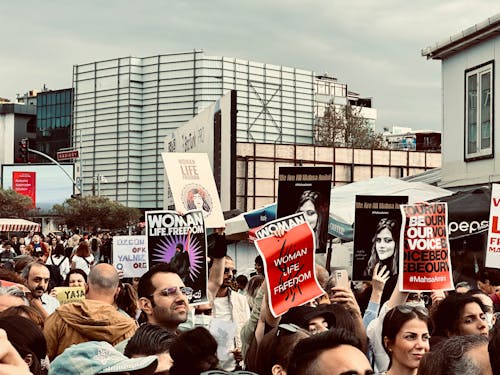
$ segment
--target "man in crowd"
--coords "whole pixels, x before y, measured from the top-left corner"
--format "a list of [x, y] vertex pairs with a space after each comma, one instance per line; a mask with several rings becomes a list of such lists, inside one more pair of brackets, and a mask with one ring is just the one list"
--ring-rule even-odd
[[212, 313], [213, 318], [235, 323], [236, 325], [236, 332], [235, 336], [229, 339], [233, 347], [233, 355], [226, 360], [221, 360], [221, 365], [225, 370], [230, 371], [234, 370], [239, 362], [242, 360], [241, 351], [242, 346], [240, 333], [243, 326], [250, 319], [250, 309], [246, 297], [232, 290], [231, 287], [234, 281], [234, 276], [236, 272], [234, 262], [228, 255], [222, 258], [215, 258], [209, 273], [208, 289], [210, 298], [213, 306]]
[[173, 332], [176, 332], [179, 324], [186, 321], [188, 314], [188, 306], [192, 291], [191, 288], [187, 288], [182, 280], [170, 264], [162, 263], [154, 266], [140, 278], [138, 289], [139, 304], [142, 311], [145, 315], [148, 323], [158, 325], [168, 329]]
[[26, 281], [26, 286], [30, 289], [32, 300], [33, 298], [32, 304], [40, 302], [43, 309], [46, 313], [48, 315], [52, 314], [55, 310], [60, 305], [57, 299], [46, 293], [49, 285], [50, 277], [50, 271], [44, 264], [37, 262], [31, 262], [25, 266], [21, 274], [21, 275]]
[[369, 361], [361, 349], [361, 341], [351, 333], [343, 329], [336, 329], [326, 331], [302, 340], [296, 345], [290, 358], [287, 374], [292, 375], [339, 375], [343, 374], [356, 375], [372, 375], [373, 373]]
[[96, 341], [105, 341], [114, 345], [132, 336], [137, 328], [135, 321], [131, 318], [117, 311], [114, 305], [115, 296], [119, 290], [119, 276], [114, 267], [108, 264], [102, 263], [95, 266], [90, 272], [88, 278], [88, 287], [85, 300], [75, 303], [66, 304], [57, 309], [55, 313], [49, 316], [45, 323], [44, 332], [47, 342], [47, 355], [51, 360], [72, 344], [95, 340]]

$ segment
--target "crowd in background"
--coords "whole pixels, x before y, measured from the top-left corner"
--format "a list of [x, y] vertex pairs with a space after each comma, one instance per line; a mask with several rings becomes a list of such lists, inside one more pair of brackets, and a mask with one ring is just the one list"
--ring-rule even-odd
[[[251, 275], [238, 274], [233, 260], [228, 255], [224, 236], [219, 230], [213, 237], [209, 250], [208, 304], [189, 306], [193, 292], [170, 264], [154, 265], [141, 278], [123, 279], [111, 263], [111, 236], [106, 233], [43, 236], [35, 234], [4, 239], [0, 251], [2, 266], [0, 270], [0, 369], [12, 369], [17, 374], [87, 374], [108, 373], [151, 374], [190, 374], [250, 371], [259, 374], [432, 374], [500, 374], [500, 324], [497, 315], [500, 311], [500, 270], [482, 268], [475, 279], [457, 283], [456, 290], [450, 292], [414, 293], [400, 292], [396, 274], [384, 262], [374, 263], [371, 282], [351, 283], [352, 288], [340, 286], [324, 267], [316, 264], [316, 276], [326, 294], [305, 305], [294, 307], [278, 319], [273, 316], [269, 308], [262, 258], [255, 258], [255, 270]], [[54, 291], [57, 286], [84, 288], [85, 300], [60, 305]]]

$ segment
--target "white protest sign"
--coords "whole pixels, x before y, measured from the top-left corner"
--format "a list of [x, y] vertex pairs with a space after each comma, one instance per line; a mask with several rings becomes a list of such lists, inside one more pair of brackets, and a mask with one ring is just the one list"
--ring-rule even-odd
[[142, 235], [135, 235], [131, 236], [113, 236], [113, 264], [117, 270], [123, 272], [123, 277], [141, 277], [144, 273], [148, 271], [148, 249], [146, 243], [146, 236]]

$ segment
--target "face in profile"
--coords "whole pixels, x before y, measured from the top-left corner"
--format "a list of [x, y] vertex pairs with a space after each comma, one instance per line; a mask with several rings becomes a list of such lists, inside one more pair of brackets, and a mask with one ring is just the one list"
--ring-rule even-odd
[[313, 230], [315, 230], [317, 225], [318, 219], [318, 215], [315, 208], [314, 204], [310, 201], [309, 200], [305, 202], [299, 207], [298, 212], [303, 212], [305, 216], [306, 219], [310, 225]]
[[375, 240], [375, 247], [378, 256], [380, 260], [384, 260], [389, 258], [393, 256], [395, 251], [395, 242], [393, 238], [392, 234], [390, 230], [386, 228], [384, 228], [376, 235]]

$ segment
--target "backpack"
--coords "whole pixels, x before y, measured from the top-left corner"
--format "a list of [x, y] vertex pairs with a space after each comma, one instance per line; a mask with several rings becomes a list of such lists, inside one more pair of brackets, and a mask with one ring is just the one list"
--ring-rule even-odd
[[48, 264], [44, 265], [49, 269], [50, 273], [50, 278], [52, 282], [53, 280], [54, 286], [62, 286], [64, 282], [59, 269], [59, 266], [51, 265], [46, 265]]
[[96, 238], [92, 238], [91, 243], [91, 249], [93, 253], [96, 253], [98, 250], [98, 242]]

